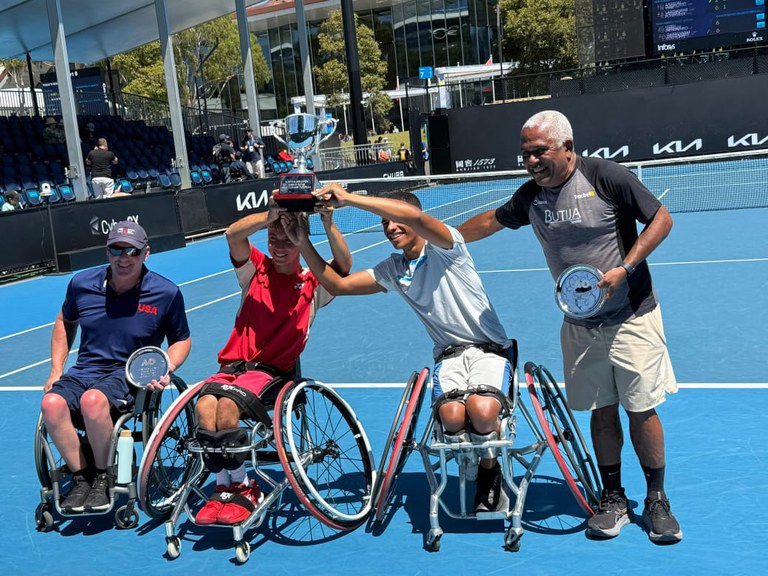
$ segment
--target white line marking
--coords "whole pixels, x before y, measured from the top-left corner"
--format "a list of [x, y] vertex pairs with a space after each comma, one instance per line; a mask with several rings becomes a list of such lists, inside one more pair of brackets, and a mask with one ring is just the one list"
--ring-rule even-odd
[[658, 198], [659, 201], [663, 199], [664, 197], [670, 190], [669, 188], [668, 188], [663, 191], [663, 192]]
[[[768, 382], [764, 383], [686, 383], [678, 384], [679, 388], [686, 389], [725, 390], [754, 389], [768, 389]], [[405, 383], [334, 383], [322, 382], [335, 389], [404, 389]], [[0, 392], [15, 392], [38, 391], [42, 391], [42, 386], [0, 386]], [[558, 383], [558, 387], [563, 387], [563, 383]]]

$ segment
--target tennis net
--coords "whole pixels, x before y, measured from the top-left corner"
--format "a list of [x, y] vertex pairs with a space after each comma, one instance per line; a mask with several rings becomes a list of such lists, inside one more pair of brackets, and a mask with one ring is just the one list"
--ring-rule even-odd
[[[624, 163], [671, 212], [690, 212], [768, 207], [768, 149], [747, 152]], [[508, 200], [512, 195], [529, 177], [524, 170], [511, 171], [356, 180], [352, 179], [339, 181], [351, 192], [379, 196], [402, 190], [410, 191], [418, 196], [425, 211], [450, 225], [457, 226], [478, 213], [496, 208]], [[381, 231], [380, 217], [351, 207], [335, 211], [334, 220], [342, 233]], [[316, 216], [312, 216], [310, 229], [312, 234], [322, 233], [322, 226]]]

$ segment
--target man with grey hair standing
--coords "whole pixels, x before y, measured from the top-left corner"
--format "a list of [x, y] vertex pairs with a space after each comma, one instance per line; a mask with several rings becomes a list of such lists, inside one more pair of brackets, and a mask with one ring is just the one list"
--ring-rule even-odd
[[[598, 537], [615, 537], [633, 516], [621, 480], [621, 457], [623, 434], [618, 408], [620, 403], [629, 417], [630, 437], [648, 483], [642, 519], [653, 542], [676, 542], [682, 539], [682, 531], [672, 512], [664, 489], [665, 445], [662, 426], [655, 408], [665, 400], [665, 393], [678, 390], [666, 345], [662, 319], [646, 259], [667, 236], [673, 224], [668, 211], [630, 171], [615, 163], [597, 158], [579, 158], [575, 152], [571, 125], [563, 113], [545, 110], [531, 117], [521, 130], [521, 148], [524, 164], [532, 179], [521, 186], [504, 206], [475, 216], [458, 228], [468, 242], [482, 239], [506, 227], [515, 229], [532, 224], [554, 279], [572, 265], [587, 264], [605, 272], [597, 286], [605, 290], [607, 300], [594, 316], [577, 319], [566, 316], [561, 328], [561, 343], [568, 403], [575, 410], [591, 410], [591, 433], [603, 486], [602, 500], [595, 515], [588, 522], [587, 535]], [[645, 225], [641, 233], [637, 234], [637, 221]]]

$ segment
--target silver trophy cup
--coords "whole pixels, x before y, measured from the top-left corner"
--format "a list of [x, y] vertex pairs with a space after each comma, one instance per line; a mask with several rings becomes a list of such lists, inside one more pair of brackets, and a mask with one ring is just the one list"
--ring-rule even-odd
[[285, 132], [285, 139], [275, 136], [278, 140], [286, 146], [288, 153], [294, 157], [293, 168], [287, 173], [279, 175], [279, 189], [275, 197], [277, 204], [291, 212], [312, 211], [316, 200], [312, 194], [316, 187], [316, 179], [314, 173], [307, 167], [307, 158], [316, 154], [321, 143], [326, 140], [334, 133], [338, 120], [334, 119], [324, 119], [311, 114], [299, 113], [287, 116], [284, 120], [279, 123]]

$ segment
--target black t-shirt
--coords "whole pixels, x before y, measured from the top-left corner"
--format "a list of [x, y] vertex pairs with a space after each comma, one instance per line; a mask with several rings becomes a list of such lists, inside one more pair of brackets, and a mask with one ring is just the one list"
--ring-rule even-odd
[[97, 148], [89, 152], [87, 158], [91, 163], [91, 177], [99, 177], [112, 178], [112, 171], [111, 166], [116, 157], [114, 153], [108, 150]]

